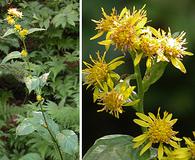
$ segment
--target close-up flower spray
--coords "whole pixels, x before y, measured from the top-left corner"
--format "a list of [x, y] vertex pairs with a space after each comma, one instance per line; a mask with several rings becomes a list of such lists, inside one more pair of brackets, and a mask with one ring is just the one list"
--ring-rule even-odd
[[[148, 25], [150, 21], [147, 17], [145, 6], [138, 10], [134, 6], [132, 10], [125, 7], [119, 14], [113, 7], [111, 14], [107, 14], [105, 10], [102, 7], [102, 18], [99, 20], [92, 20], [96, 25], [97, 34], [90, 39], [91, 40], [97, 39], [105, 35], [105, 40], [102, 40], [97, 44], [105, 46], [105, 52], [101, 54], [98, 50], [96, 59], [94, 55], [90, 55], [90, 59], [92, 63], [84, 61], [83, 77], [84, 81], [84, 85], [87, 85], [87, 89], [91, 89], [93, 92], [93, 101], [102, 107], [97, 111], [100, 112], [105, 111], [117, 118], [124, 112], [124, 107], [131, 106], [136, 110], [136, 116], [139, 118], [132, 121], [142, 128], [142, 134], [134, 138], [132, 136], [129, 141], [130, 147], [125, 159], [132, 160], [136, 159], [143, 160], [149, 159], [170, 160], [191, 160], [195, 158], [195, 142], [189, 138], [177, 136], [178, 131], [174, 131], [173, 127], [177, 120], [172, 118], [174, 114], [164, 111], [162, 116], [161, 111], [164, 107], [159, 107], [156, 115], [150, 112], [147, 114], [145, 113], [144, 96], [151, 85], [160, 79], [169, 63], [184, 74], [187, 72], [183, 63], [183, 58], [186, 56], [193, 56], [191, 52], [187, 51], [185, 33], [184, 31], [180, 32], [172, 33], [169, 27], [166, 31], [160, 28], [156, 29], [153, 27]], [[103, 142], [104, 137], [94, 144], [84, 157], [84, 160], [90, 160], [92, 156], [96, 156], [100, 155], [103, 157], [110, 154], [106, 147], [101, 147], [101, 140], [104, 146], [108, 141]], [[133, 63], [134, 73], [127, 73], [128, 76], [124, 78], [115, 71], [115, 69], [121, 66], [125, 61], [125, 55], [129, 54]], [[124, 54], [124, 56], [119, 56], [108, 62], [105, 59], [108, 54], [109, 48], [113, 46]], [[141, 61], [146, 61], [145, 68], [145, 72], [142, 76], [140, 66]], [[125, 157], [125, 153], [121, 156], [118, 154], [114, 155], [118, 158]], [[184, 148], [181, 144], [182, 140], [187, 144]], [[111, 138], [114, 142], [114, 136], [107, 139], [111, 143]], [[113, 159], [111, 155], [108, 158]]]

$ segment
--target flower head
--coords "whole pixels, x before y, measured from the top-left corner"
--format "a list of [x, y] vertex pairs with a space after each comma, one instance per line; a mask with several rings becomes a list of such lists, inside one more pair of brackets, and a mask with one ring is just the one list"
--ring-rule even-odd
[[36, 98], [37, 101], [39, 102], [43, 100], [44, 99], [41, 95], [37, 95]]
[[102, 35], [103, 35], [104, 32], [107, 32], [113, 28], [117, 22], [119, 17], [116, 12], [115, 8], [112, 9], [112, 11], [111, 15], [107, 15], [103, 8], [102, 9], [102, 13], [104, 17], [105, 18], [100, 18], [102, 19], [98, 21], [94, 20], [91, 20], [96, 23], [97, 27], [96, 25], [96, 30], [98, 30], [98, 32], [95, 36], [90, 39], [92, 40], [98, 38]]
[[119, 66], [125, 62], [121, 60], [120, 59], [124, 56], [118, 57], [114, 59], [108, 63], [105, 60], [106, 52], [104, 53], [102, 57], [101, 57], [99, 52], [97, 52], [97, 60], [95, 59], [90, 55], [90, 58], [93, 63], [94, 64], [90, 64], [86, 62], [84, 62], [84, 63], [87, 68], [83, 70], [83, 73], [85, 77], [85, 83], [83, 84], [87, 84], [89, 88], [92, 84], [94, 86], [98, 86], [102, 88], [103, 88], [102, 85], [104, 82], [107, 83], [112, 86], [113, 84], [112, 79], [116, 79], [117, 80], [119, 79], [119, 75], [112, 71], [114, 70]]
[[22, 29], [19, 33], [19, 34], [21, 38], [25, 38], [26, 36], [27, 34], [28, 36], [28, 30], [26, 29]]
[[161, 44], [161, 52], [158, 52], [157, 59], [157, 61], [164, 61], [171, 62], [173, 65], [175, 67], [182, 71], [184, 73], [186, 73], [186, 70], [182, 62], [181, 62], [183, 58], [185, 55], [192, 56], [193, 54], [185, 50], [188, 49], [183, 46], [186, 44], [186, 40], [184, 37], [186, 33], [184, 32], [179, 33], [181, 34], [173, 35], [172, 36], [171, 32], [170, 28], [167, 34], [164, 30], [160, 29], [157, 31], [154, 29], [152, 29], [152, 33], [160, 40]]
[[15, 24], [15, 20], [10, 16], [6, 16], [8, 17], [6, 19], [8, 24], [13, 25]]
[[14, 17], [18, 18], [22, 18], [23, 15], [22, 12], [18, 11], [17, 8], [12, 8], [8, 9], [8, 14]]
[[100, 110], [97, 111], [100, 112], [104, 111], [108, 112], [113, 115], [117, 118], [119, 118], [119, 114], [122, 113], [123, 113], [123, 106], [132, 106], [136, 105], [139, 101], [140, 100], [134, 100], [134, 101], [130, 99], [130, 95], [131, 97], [133, 90], [136, 88], [133, 86], [131, 86], [125, 82], [121, 82], [123, 83], [120, 83], [109, 91], [108, 87], [105, 85], [103, 91], [99, 93], [98, 98], [97, 98], [99, 103], [97, 103], [103, 106], [104, 107]]
[[[192, 140], [192, 139], [185, 137], [184, 138], [185, 142], [187, 146], [185, 147], [176, 148], [175, 150], [171, 151], [169, 151], [167, 155], [168, 155], [167, 159], [165, 160], [190, 160], [195, 159], [195, 141]], [[193, 132], [194, 138], [195, 136], [195, 132]]]
[[[115, 46], [123, 51], [131, 50], [136, 51], [138, 48], [139, 50], [140, 41], [141, 29], [143, 28], [147, 21], [146, 13], [144, 9], [143, 8], [139, 10], [138, 11], [134, 8], [132, 12], [125, 7], [118, 16], [114, 11], [113, 13], [115, 14], [111, 14], [112, 20], [106, 23], [110, 24], [105, 26], [107, 26], [107, 28], [103, 31], [106, 32], [107, 32], [106, 39], [106, 40], [99, 42], [100, 45], [104, 45], [108, 48], [111, 44], [114, 44]], [[99, 32], [99, 35], [97, 35], [91, 38], [92, 39], [93, 39], [97, 38], [103, 34], [102, 32]]]
[[16, 31], [21, 31], [22, 29], [21, 25], [17, 24], [15, 25], [14, 26]]
[[21, 53], [22, 58], [23, 57], [27, 57], [28, 53], [26, 50], [22, 50]]
[[180, 146], [174, 141], [178, 141], [182, 140], [174, 136], [179, 132], [173, 131], [172, 126], [176, 123], [177, 119], [175, 119], [171, 120], [172, 116], [173, 115], [166, 112], [165, 111], [162, 119], [159, 114], [160, 110], [159, 108], [157, 116], [151, 113], [149, 113], [149, 116], [144, 115], [146, 114], [140, 113], [136, 113], [136, 115], [141, 119], [134, 119], [134, 122], [139, 125], [143, 127], [145, 127], [148, 129], [143, 134], [139, 136], [134, 138], [133, 141], [135, 142], [134, 147], [136, 148], [143, 144], [144, 142], [148, 142], [147, 143], [143, 148], [140, 153], [140, 155], [141, 155], [154, 144], [159, 144], [158, 151], [158, 158], [161, 159], [162, 159], [164, 153], [164, 149], [163, 144], [168, 144], [175, 148], [177, 148]]

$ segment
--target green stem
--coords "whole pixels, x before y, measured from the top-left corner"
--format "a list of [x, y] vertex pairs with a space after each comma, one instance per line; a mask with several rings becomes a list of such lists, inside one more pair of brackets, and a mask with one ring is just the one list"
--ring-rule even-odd
[[48, 131], [52, 139], [52, 140], [55, 144], [59, 153], [60, 157], [61, 160], [63, 160], [63, 157], [59, 146], [57, 141], [52, 133], [52, 132], [49, 127], [47, 121], [45, 114], [43, 110], [42, 104], [40, 102], [40, 106], [41, 110], [44, 120], [46, 127], [45, 127]]
[[[134, 65], [134, 72], [136, 79], [136, 81], [138, 89], [137, 92], [139, 93], [137, 93], [140, 100], [136, 108], [137, 111], [143, 113], [144, 113], [144, 93], [142, 81], [142, 77], [139, 64], [135, 65], [137, 66]], [[130, 53], [133, 61], [134, 63], [135, 57], [135, 53]], [[142, 127], [142, 131], [143, 133], [146, 129]]]
[[[25, 60], [28, 66], [29, 71], [31, 71], [29, 60], [29, 58], [25, 59]], [[22, 39], [23, 46], [25, 51], [27, 51], [27, 49], [24, 39]]]

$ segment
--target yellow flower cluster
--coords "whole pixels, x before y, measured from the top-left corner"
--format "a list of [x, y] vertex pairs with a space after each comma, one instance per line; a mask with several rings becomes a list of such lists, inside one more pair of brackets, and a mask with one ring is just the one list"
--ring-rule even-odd
[[9, 9], [8, 10], [8, 15], [6, 19], [8, 24], [13, 25], [14, 25], [15, 32], [16, 31], [17, 31], [19, 35], [22, 39], [24, 39], [28, 33], [28, 30], [23, 28], [22, 27], [20, 24], [16, 23], [18, 18], [22, 18], [23, 15], [22, 12], [18, 11], [17, 8], [11, 8]]
[[23, 14], [22, 16], [22, 12], [18, 11], [17, 8], [11, 8], [9, 9], [8, 10], [8, 15], [6, 19], [8, 23], [8, 24], [13, 25], [15, 24], [15, 17], [17, 19], [18, 18], [22, 18]]
[[146, 65], [148, 69], [152, 66], [153, 62], [158, 62], [163, 61], [172, 62], [173, 66], [180, 70], [184, 73], [186, 73], [186, 70], [182, 62], [183, 57], [187, 55], [190, 56], [194, 54], [186, 51], [186, 48], [183, 46], [186, 44], [186, 40], [184, 37], [186, 32], [182, 32], [178, 35], [172, 35], [170, 29], [169, 29], [167, 33], [164, 30], [160, 29], [157, 30], [149, 26], [146, 26], [147, 21], [146, 12], [144, 9], [144, 7], [139, 10], [133, 8], [132, 12], [125, 7], [118, 16], [117, 12], [114, 8], [111, 14], [107, 15], [103, 8], [102, 10], [104, 18], [98, 21], [93, 20], [97, 25], [96, 29], [98, 32], [95, 36], [90, 39], [92, 40], [98, 38], [106, 32], [106, 39], [98, 43], [101, 45], [105, 45], [107, 49], [112, 45], [124, 52], [128, 51], [133, 52], [136, 56], [134, 63], [134, 66], [138, 64], [142, 58], [147, 57]]

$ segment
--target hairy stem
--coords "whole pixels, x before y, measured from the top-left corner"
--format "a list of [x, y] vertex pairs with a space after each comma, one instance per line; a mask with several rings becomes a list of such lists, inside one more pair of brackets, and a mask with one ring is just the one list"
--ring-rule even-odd
[[60, 159], [63, 160], [63, 157], [59, 146], [57, 141], [49, 127], [47, 121], [43, 108], [41, 103], [39, 104], [41, 109], [41, 110], [44, 120], [46, 127], [45, 127], [48, 131], [52, 139], [52, 140], [56, 146], [60, 156]]

